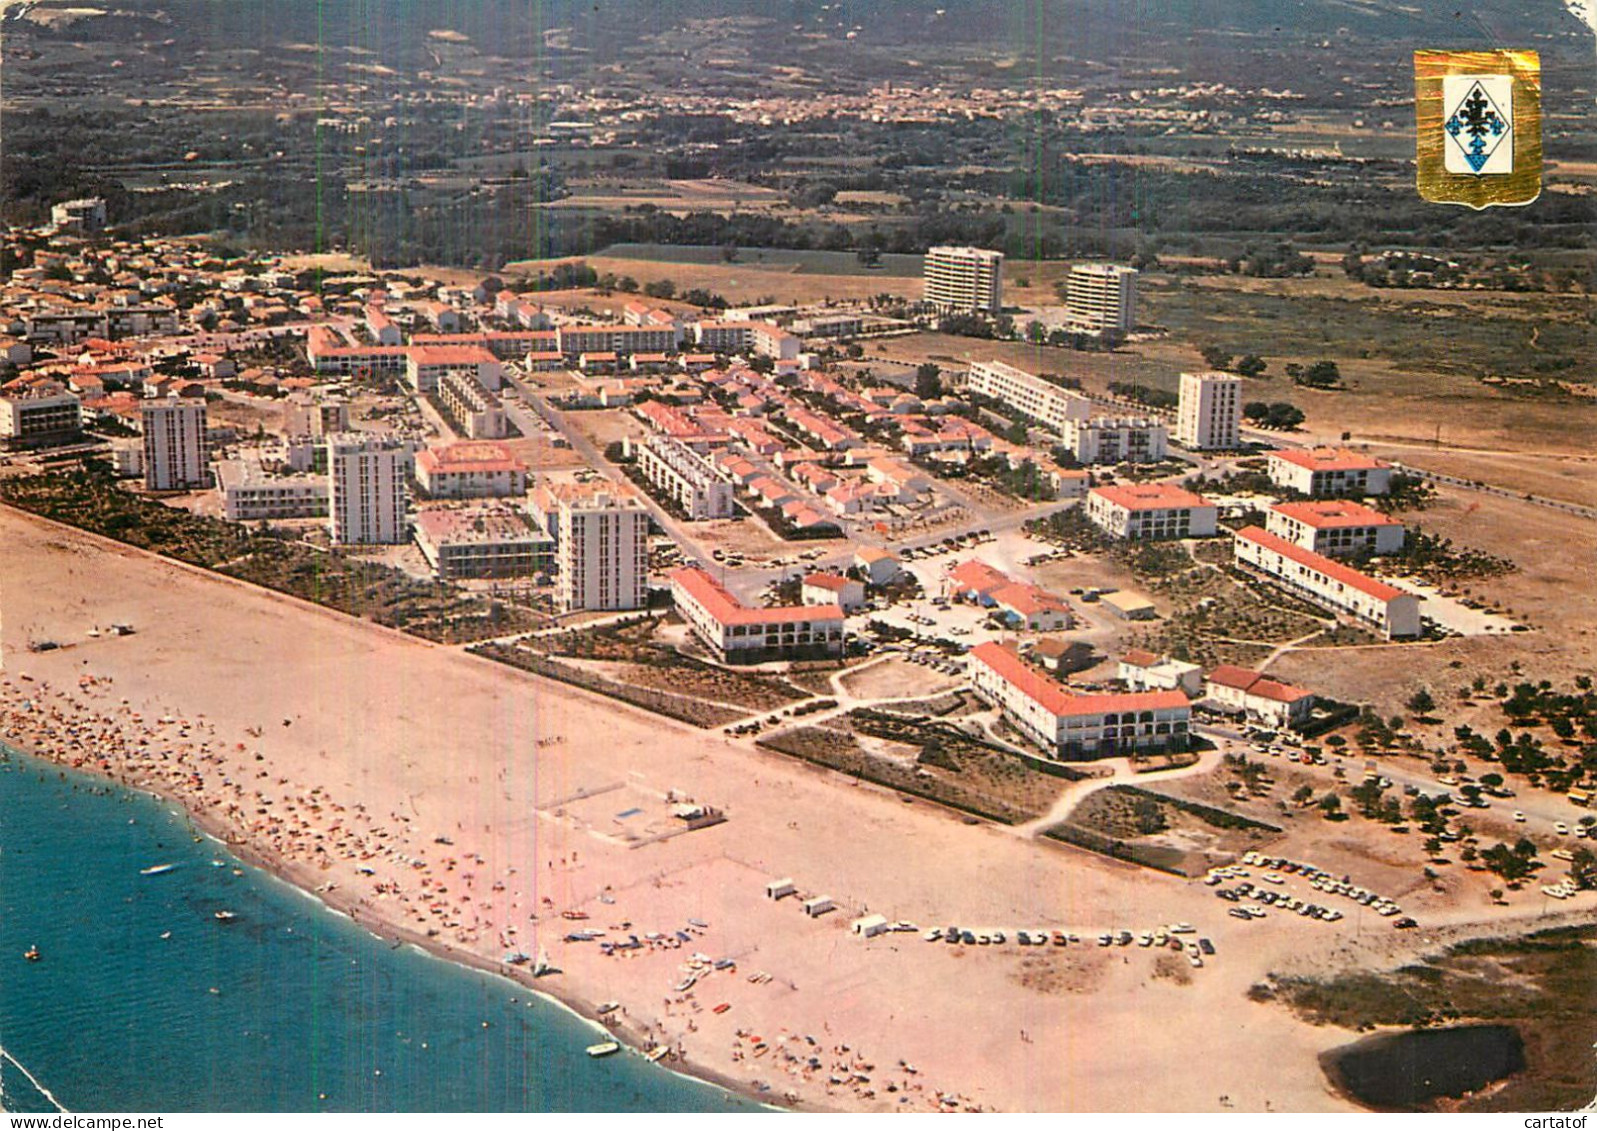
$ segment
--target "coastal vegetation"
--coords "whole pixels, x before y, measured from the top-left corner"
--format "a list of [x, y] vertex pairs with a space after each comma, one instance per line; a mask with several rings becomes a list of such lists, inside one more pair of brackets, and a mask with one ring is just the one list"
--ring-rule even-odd
[[360, 556], [313, 547], [306, 542], [191, 513], [121, 489], [108, 473], [93, 466], [49, 474], [0, 478], [0, 502], [157, 554], [437, 641], [454, 642], [527, 630], [542, 618], [527, 608], [441, 582], [421, 580], [392, 567]]
[[1253, 999], [1279, 1001], [1305, 1020], [1363, 1032], [1378, 1026], [1430, 1027], [1466, 1021], [1491, 1021], [1514, 1025], [1524, 1040], [1527, 1070], [1499, 1088], [1460, 1101], [1464, 1111], [1574, 1110], [1586, 1105], [1597, 1090], [1597, 1063], [1590, 1051], [1597, 1034], [1597, 1019], [1591, 1011], [1591, 987], [1597, 984], [1597, 928], [1586, 926], [1545, 930], [1518, 937], [1486, 937], [1458, 943], [1394, 970], [1350, 971], [1319, 977], [1273, 975], [1250, 990]]

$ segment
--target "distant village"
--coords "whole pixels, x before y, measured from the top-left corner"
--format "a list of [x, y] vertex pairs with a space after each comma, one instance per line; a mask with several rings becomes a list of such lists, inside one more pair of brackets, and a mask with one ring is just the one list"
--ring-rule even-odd
[[[1048, 759], [1186, 748], [1195, 702], [1283, 730], [1308, 720], [1315, 695], [1246, 669], [1124, 649], [1109, 679], [1083, 689], [1065, 681], [1093, 651], [1069, 643], [1090, 602], [1130, 626], [1157, 613], [1144, 595], [1114, 588], [1059, 594], [1014, 571], [1037, 521], [1071, 520], [1107, 544], [1230, 543], [1223, 560], [1260, 590], [1300, 601], [1383, 642], [1447, 630], [1425, 612], [1427, 596], [1359, 568], [1403, 550], [1404, 525], [1373, 506], [1393, 485], [1388, 464], [1346, 448], [1274, 447], [1243, 434], [1243, 378], [1221, 371], [1182, 373], [1175, 412], [1129, 406], [996, 360], [897, 378], [835, 363], [850, 341], [906, 330], [862, 303], [698, 311], [681, 303], [623, 298], [607, 312], [488, 281], [462, 286], [396, 273], [312, 277], [268, 256], [223, 261], [196, 243], [121, 240], [105, 233], [104, 203], [90, 199], [58, 204], [49, 230], [12, 233], [19, 261], [4, 288], [0, 433], [11, 475], [87, 458], [104, 460], [124, 489], [233, 522], [293, 527], [333, 553], [369, 553], [413, 545], [438, 581], [519, 585], [556, 619], [674, 606], [702, 655], [723, 666], [838, 660], [915, 640], [939, 642], [972, 688]], [[996, 316], [1002, 309], [1000, 253], [948, 246], [926, 255], [924, 308]], [[1135, 329], [1135, 270], [1101, 262], [1072, 270], [1064, 316], [1072, 332], [1123, 336]], [[1244, 499], [1206, 497], [1202, 480], [1251, 452], [1269, 490]], [[760, 524], [785, 557], [724, 548], [716, 533], [738, 524]], [[602, 448], [574, 422], [592, 410], [628, 413], [626, 435]], [[983, 506], [996, 488], [1008, 487], [1007, 506]], [[993, 561], [976, 547], [1004, 541]]]

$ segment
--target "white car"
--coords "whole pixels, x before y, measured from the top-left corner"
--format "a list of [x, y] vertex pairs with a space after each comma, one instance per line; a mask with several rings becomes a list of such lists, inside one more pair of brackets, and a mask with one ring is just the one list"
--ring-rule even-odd
[[1525, 814], [1521, 811], [1513, 812], [1512, 817], [1515, 822], [1522, 823], [1526, 822], [1527, 818]]
[[1568, 835], [1569, 829], [1567, 825], [1563, 822], [1556, 822], [1554, 825], [1554, 831], [1560, 835]]

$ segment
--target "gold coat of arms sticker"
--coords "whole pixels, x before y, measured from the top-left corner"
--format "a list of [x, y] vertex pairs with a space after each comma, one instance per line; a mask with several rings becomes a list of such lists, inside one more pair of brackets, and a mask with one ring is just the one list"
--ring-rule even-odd
[[1423, 50], [1414, 52], [1417, 141], [1417, 188], [1426, 201], [1467, 205], [1476, 209], [1529, 204], [1540, 195], [1542, 158], [1540, 69], [1538, 53], [1524, 50], [1453, 51]]

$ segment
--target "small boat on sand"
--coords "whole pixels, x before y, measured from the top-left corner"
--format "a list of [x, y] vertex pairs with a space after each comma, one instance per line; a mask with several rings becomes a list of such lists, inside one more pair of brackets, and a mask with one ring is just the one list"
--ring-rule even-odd
[[586, 1047], [586, 1053], [590, 1058], [600, 1058], [609, 1056], [619, 1051], [621, 1047], [619, 1043], [613, 1040], [600, 1042]]

